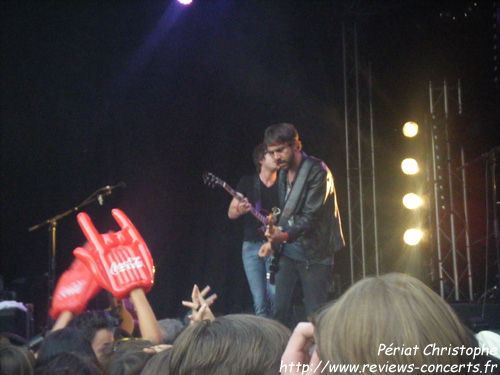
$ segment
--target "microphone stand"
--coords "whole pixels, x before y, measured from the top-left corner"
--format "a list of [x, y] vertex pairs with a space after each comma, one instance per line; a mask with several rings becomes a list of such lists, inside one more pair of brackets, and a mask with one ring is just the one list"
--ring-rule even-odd
[[102, 206], [103, 197], [112, 194], [113, 187], [108, 186], [99, 189], [78, 205], [68, 210], [29, 228], [28, 231], [31, 232], [35, 231], [45, 226], [48, 226], [49, 236], [49, 259], [48, 288], [48, 308], [50, 308], [56, 280], [55, 270], [56, 266], [57, 241], [57, 229], [58, 221], [71, 214], [79, 211], [84, 207], [98, 200]]

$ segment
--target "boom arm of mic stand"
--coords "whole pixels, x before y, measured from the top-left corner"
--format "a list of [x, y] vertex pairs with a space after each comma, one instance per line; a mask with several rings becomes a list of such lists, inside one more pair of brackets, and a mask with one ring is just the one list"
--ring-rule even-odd
[[109, 195], [113, 192], [110, 190], [106, 190], [101, 193], [103, 189], [99, 189], [79, 205], [40, 223], [29, 228], [28, 231], [31, 232], [48, 225], [49, 229], [49, 259], [48, 296], [48, 308], [50, 308], [56, 280], [55, 270], [56, 266], [56, 256], [57, 246], [56, 239], [57, 225], [58, 221], [71, 214], [80, 210], [86, 206], [97, 200], [99, 195]]
[[500, 146], [498, 146], [493, 148], [489, 151], [484, 153], [472, 160], [456, 168], [456, 170], [460, 170], [461, 169], [466, 168], [471, 165], [483, 159], [486, 159], [492, 156], [494, 157], [495, 156], [495, 152], [500, 151]]

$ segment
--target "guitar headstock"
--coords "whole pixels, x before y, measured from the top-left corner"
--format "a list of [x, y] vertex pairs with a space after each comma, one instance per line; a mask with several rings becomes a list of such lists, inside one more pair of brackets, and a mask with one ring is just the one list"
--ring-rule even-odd
[[216, 176], [210, 172], [206, 171], [203, 174], [203, 179], [204, 183], [210, 187], [214, 188], [216, 186], [223, 186], [224, 182]]

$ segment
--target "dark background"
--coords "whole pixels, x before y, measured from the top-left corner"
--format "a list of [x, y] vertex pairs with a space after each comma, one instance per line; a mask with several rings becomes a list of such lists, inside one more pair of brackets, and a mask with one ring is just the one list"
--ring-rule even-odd
[[[186, 312], [179, 302], [189, 297], [192, 284], [211, 285], [219, 296], [215, 313], [251, 311], [253, 306], [240, 259], [241, 224], [227, 219], [227, 208], [231, 198], [223, 189], [211, 190], [202, 183], [202, 173], [207, 169], [235, 187], [241, 175], [253, 173], [251, 149], [262, 140], [264, 128], [279, 121], [297, 125], [305, 151], [326, 161], [335, 175], [341, 213], [347, 224], [342, 48], [342, 24], [357, 23], [360, 62], [372, 66], [377, 185], [383, 272], [397, 270], [402, 247], [400, 198], [404, 183], [398, 166], [404, 150], [400, 129], [406, 120], [425, 122], [429, 113], [428, 81], [442, 86], [444, 78], [454, 87], [460, 78], [463, 90], [464, 114], [450, 128], [455, 149], [462, 145], [469, 161], [499, 145], [500, 98], [494, 56], [498, 54], [498, 6], [492, 1], [316, 1], [198, 0], [188, 7], [165, 1], [50, 1], [46, 2], [2, 1], [1, 134], [1, 271], [6, 289], [18, 291], [17, 300], [34, 303], [38, 326], [43, 325], [46, 312], [49, 235], [46, 227], [28, 233], [30, 227], [76, 206], [100, 187], [125, 182], [127, 187], [106, 198], [103, 207], [95, 203], [84, 208], [102, 232], [117, 228], [109, 210], [120, 207], [134, 222], [149, 246], [156, 264], [156, 284], [148, 296], [159, 318], [181, 316]], [[469, 184], [474, 238], [481, 238], [486, 230], [484, 163], [480, 160], [472, 165]], [[85, 240], [72, 213], [57, 223], [57, 276], [69, 266], [73, 249]], [[491, 255], [488, 266], [483, 261], [488, 250], [478, 247], [473, 255], [477, 295], [490, 283], [495, 270]], [[349, 265], [344, 254], [339, 255], [337, 268], [344, 286], [348, 281]]]

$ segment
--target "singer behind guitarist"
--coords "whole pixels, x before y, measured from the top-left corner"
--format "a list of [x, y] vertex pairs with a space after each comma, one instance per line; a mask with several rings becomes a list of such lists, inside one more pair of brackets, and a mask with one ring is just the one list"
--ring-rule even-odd
[[[302, 286], [306, 314], [310, 318], [318, 308], [328, 300], [328, 286], [334, 253], [345, 246], [341, 225], [339, 210], [337, 204], [333, 175], [323, 161], [307, 155], [303, 151], [297, 130], [292, 124], [280, 123], [266, 128], [264, 140], [268, 152], [274, 159], [280, 169], [277, 183], [281, 213], [277, 226], [273, 226], [265, 232], [269, 242], [263, 245], [259, 251], [259, 256], [268, 257], [274, 252], [269, 244], [273, 244], [275, 258], [279, 255], [278, 269], [275, 275], [276, 296], [273, 317], [284, 324], [288, 324], [288, 312], [292, 300], [294, 288], [300, 278]], [[281, 249], [278, 254], [276, 249]]]
[[278, 196], [276, 180], [278, 167], [275, 161], [268, 153], [264, 144], [259, 144], [253, 150], [253, 159], [257, 173], [252, 176], [245, 176], [240, 179], [236, 189], [245, 198], [241, 201], [234, 197], [229, 205], [228, 215], [230, 219], [237, 219], [244, 215], [244, 232], [242, 250], [242, 258], [245, 271], [253, 298], [255, 314], [259, 316], [271, 317], [274, 303], [274, 285], [270, 284], [268, 279], [270, 259], [261, 258], [258, 254], [260, 247], [267, 241], [261, 229], [262, 225], [258, 220], [248, 213], [252, 206], [259, 211], [264, 210], [270, 212], [272, 208], [278, 206]]

